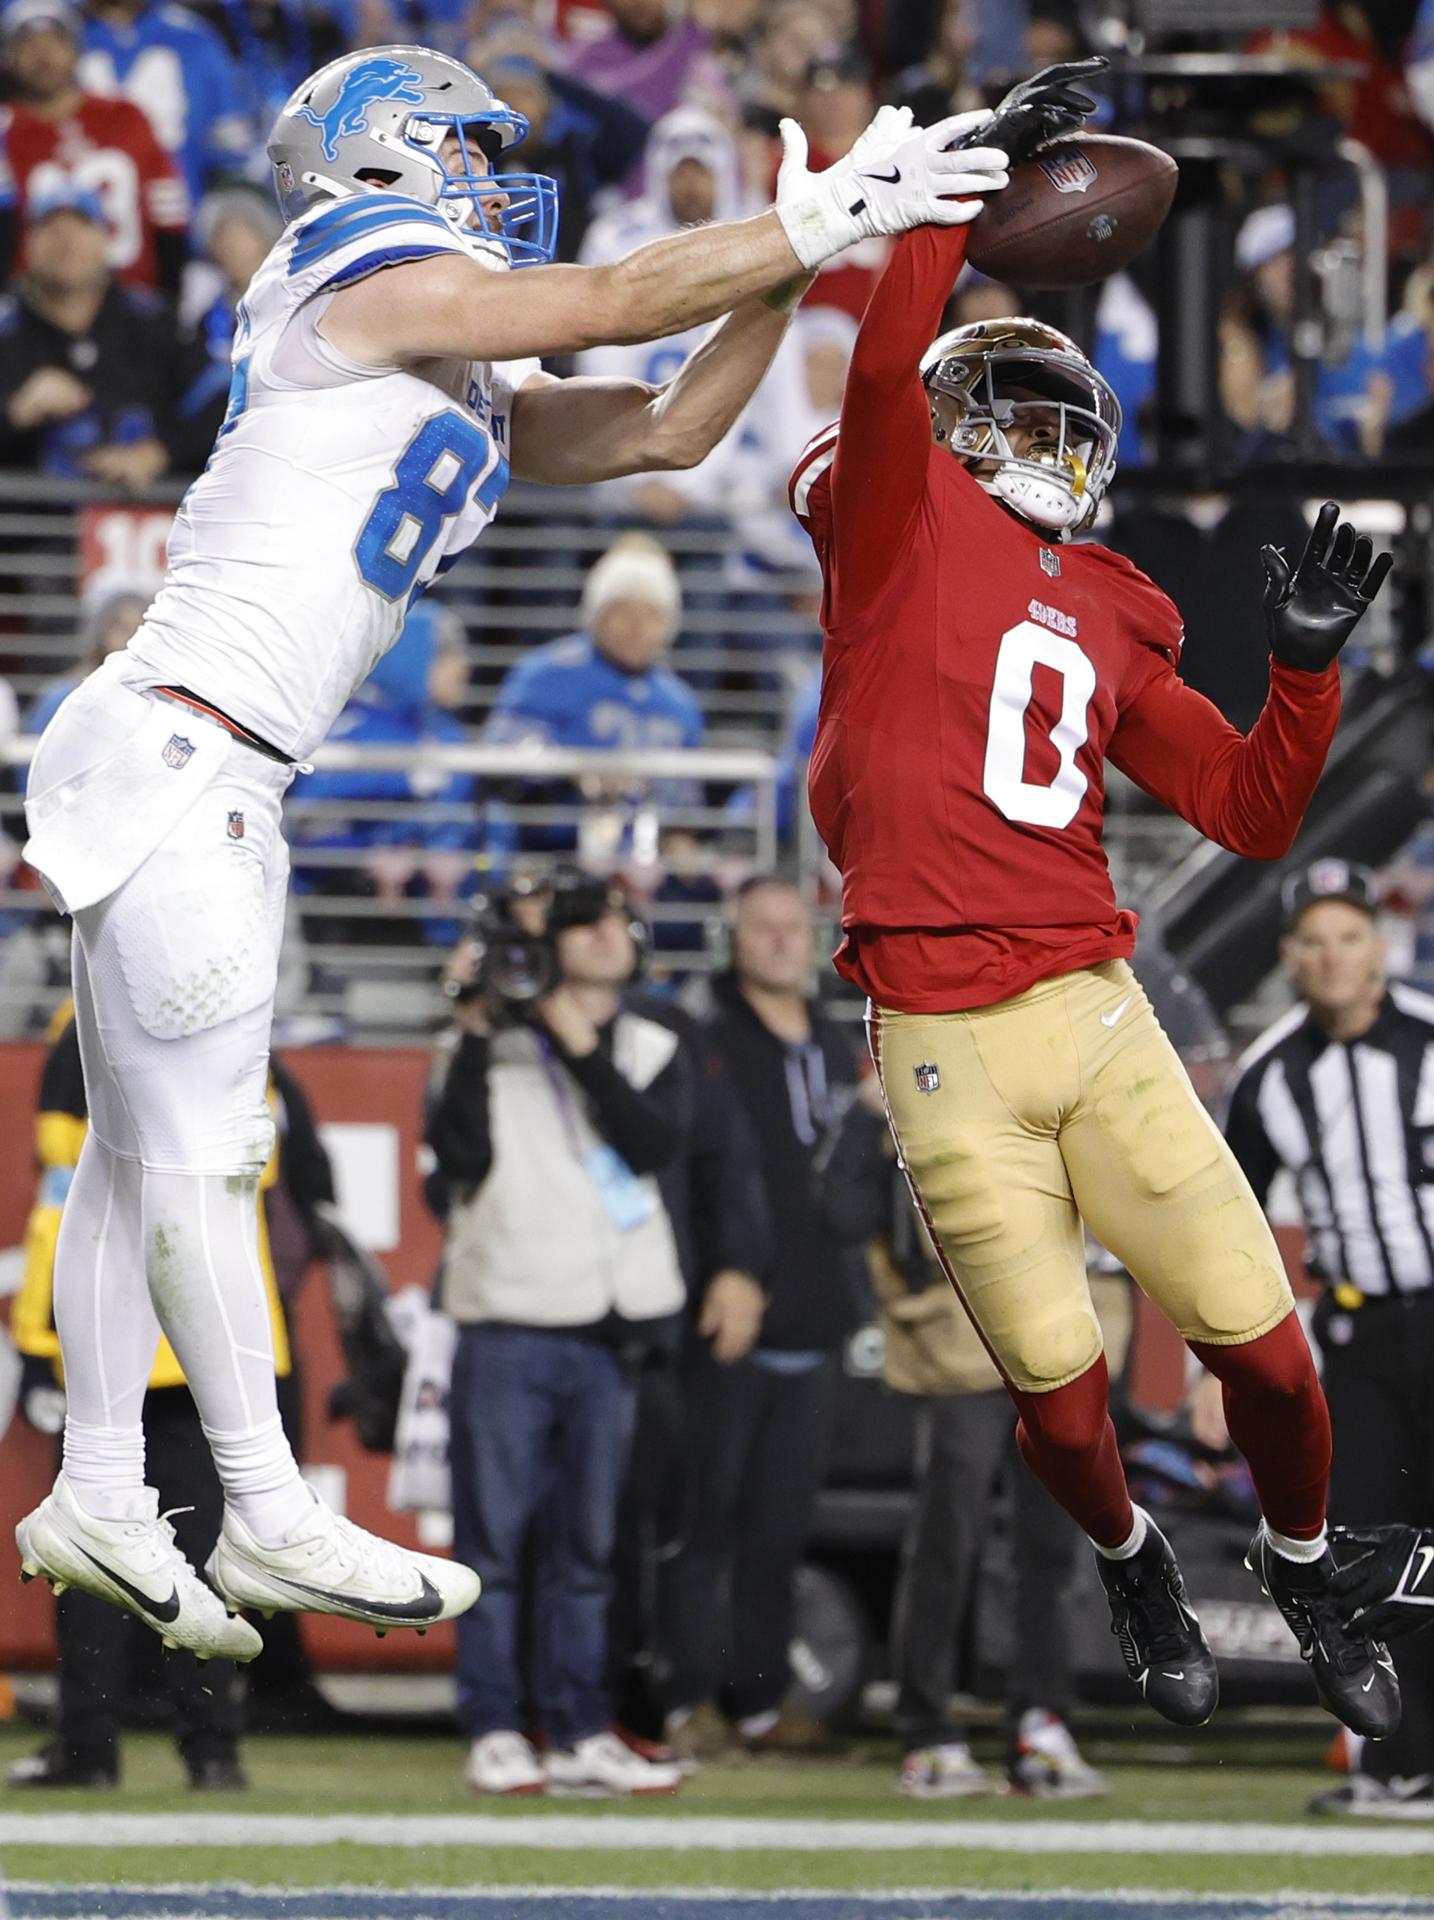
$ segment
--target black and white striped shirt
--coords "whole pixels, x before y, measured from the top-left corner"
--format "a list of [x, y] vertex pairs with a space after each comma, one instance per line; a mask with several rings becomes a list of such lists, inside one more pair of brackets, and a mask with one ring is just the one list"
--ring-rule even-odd
[[1292, 1172], [1309, 1237], [1307, 1260], [1312, 1273], [1331, 1283], [1349, 1282], [1371, 1297], [1427, 1289], [1434, 1285], [1434, 997], [1391, 983], [1372, 1028], [1351, 1043], [1332, 1040], [1311, 1020], [1303, 1003], [1273, 1025], [1242, 1057], [1230, 1097], [1226, 1137], [1262, 1204], [1280, 1168]]

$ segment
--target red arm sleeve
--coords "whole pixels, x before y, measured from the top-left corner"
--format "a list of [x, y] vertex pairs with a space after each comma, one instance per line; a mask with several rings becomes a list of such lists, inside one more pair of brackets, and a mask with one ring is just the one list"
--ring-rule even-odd
[[[846, 380], [832, 480], [832, 535], [828, 561], [828, 604], [833, 625], [868, 607], [890, 580], [892, 560], [924, 494], [931, 443], [930, 409], [918, 373], [919, 360], [936, 335], [942, 313], [965, 259], [966, 227], [918, 228], [901, 236], [866, 308]], [[871, 538], [874, 523], [881, 528], [881, 539]]]
[[1272, 661], [1269, 691], [1262, 712], [1247, 737], [1230, 725], [1210, 701], [1183, 683], [1167, 664], [1120, 716], [1106, 756], [1144, 790], [1182, 816], [1210, 839], [1245, 858], [1277, 859], [1289, 850], [1322, 772], [1341, 712], [1338, 668], [1314, 675]]

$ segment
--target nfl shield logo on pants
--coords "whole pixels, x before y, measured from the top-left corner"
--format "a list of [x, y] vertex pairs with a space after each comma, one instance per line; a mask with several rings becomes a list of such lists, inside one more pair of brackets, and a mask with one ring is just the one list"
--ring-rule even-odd
[[173, 734], [162, 749], [162, 758], [165, 764], [174, 770], [180, 770], [187, 764], [195, 750], [194, 743], [184, 736]]
[[921, 1093], [932, 1094], [939, 1090], [941, 1084], [939, 1069], [934, 1063], [921, 1063], [914, 1066], [914, 1075], [917, 1088]]
[[228, 810], [227, 815], [227, 836], [232, 840], [238, 841], [244, 838], [245, 830], [244, 813], [240, 810]]

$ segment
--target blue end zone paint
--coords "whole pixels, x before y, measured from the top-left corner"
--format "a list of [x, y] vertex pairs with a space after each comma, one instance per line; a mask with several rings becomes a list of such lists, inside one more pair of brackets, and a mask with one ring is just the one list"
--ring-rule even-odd
[[795, 1920], [907, 1920], [1397, 1920], [1434, 1920], [1434, 1899], [1308, 1894], [1225, 1897], [1104, 1893], [1027, 1895], [998, 1892], [945, 1895], [792, 1893], [760, 1895], [656, 1893], [622, 1890], [603, 1894], [457, 1891], [393, 1892], [182, 1888], [132, 1891], [96, 1886], [51, 1890], [29, 1886], [9, 1893], [11, 1920], [619, 1920], [777, 1920], [782, 1909]]

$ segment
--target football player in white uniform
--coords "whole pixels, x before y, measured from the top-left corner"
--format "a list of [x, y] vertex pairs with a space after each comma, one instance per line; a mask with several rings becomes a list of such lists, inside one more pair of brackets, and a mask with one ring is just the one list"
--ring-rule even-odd
[[[208, 466], [178, 510], [165, 582], [136, 637], [69, 697], [38, 744], [28, 786], [29, 857], [74, 925], [73, 986], [92, 1124], [65, 1208], [56, 1262], [55, 1307], [69, 1397], [62, 1471], [49, 1497], [17, 1527], [23, 1571], [101, 1594], [196, 1653], [252, 1658], [259, 1634], [227, 1608], [317, 1610], [387, 1627], [424, 1626], [470, 1607], [479, 1584], [468, 1568], [403, 1550], [336, 1517], [305, 1485], [278, 1424], [269, 1325], [255, 1252], [255, 1185], [273, 1143], [264, 1078], [288, 865], [279, 809], [294, 772], [398, 633], [409, 603], [492, 519], [510, 475], [574, 484], [699, 461], [732, 424], [770, 362], [806, 273], [860, 238], [969, 219], [1006, 178], [1004, 153], [975, 145], [985, 115], [963, 115], [926, 131], [887, 108], [837, 168], [809, 175], [802, 136], [789, 127], [777, 207], [753, 219], [676, 234], [603, 267], [550, 266], [558, 210], [553, 182], [502, 166], [527, 125], [460, 62], [420, 48], [386, 47], [345, 56], [306, 81], [280, 113], [268, 146], [286, 227], [245, 297], [235, 343], [231, 402]], [[203, 1584], [182, 1557], [145, 1481], [140, 1405], [161, 1328], [181, 1357], [226, 1494], [225, 1520]], [[666, 335], [728, 315], [666, 384], [552, 379], [535, 356]]]

